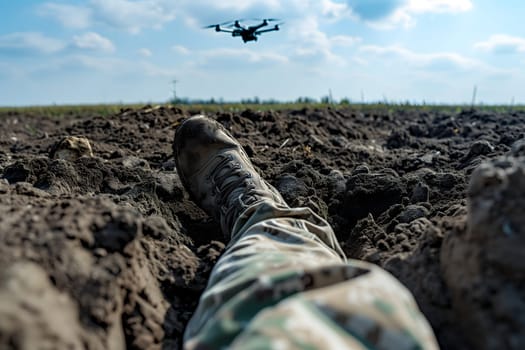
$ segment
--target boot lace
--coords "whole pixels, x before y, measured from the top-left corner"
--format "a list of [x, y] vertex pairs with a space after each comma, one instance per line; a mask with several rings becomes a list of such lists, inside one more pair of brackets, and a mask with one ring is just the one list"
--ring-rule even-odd
[[233, 223], [237, 217], [244, 209], [258, 201], [256, 186], [253, 180], [251, 172], [244, 170], [240, 163], [230, 154], [225, 155], [221, 155], [221, 159], [210, 173], [209, 179], [212, 183], [212, 194], [215, 198], [216, 204], [219, 209], [221, 225], [229, 230], [232, 228]]

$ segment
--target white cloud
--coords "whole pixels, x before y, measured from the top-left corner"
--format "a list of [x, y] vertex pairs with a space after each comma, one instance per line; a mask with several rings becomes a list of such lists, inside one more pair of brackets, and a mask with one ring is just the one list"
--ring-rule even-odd
[[263, 51], [247, 47], [239, 48], [219, 48], [194, 51], [180, 45], [172, 46], [172, 51], [179, 55], [179, 68], [182, 65], [187, 68], [202, 68], [211, 67], [215, 68], [219, 67], [223, 70], [233, 69], [236, 70], [253, 67], [253, 65], [257, 65], [258, 69], [270, 66], [275, 67], [289, 62], [289, 58], [281, 53], [270, 51]]
[[425, 53], [418, 53], [399, 46], [382, 46], [368, 45], [360, 47], [359, 51], [373, 57], [381, 57], [385, 63], [391, 62], [394, 60], [400, 59], [406, 64], [416, 67], [435, 70], [441, 70], [460, 69], [464, 70], [483, 69], [489, 68], [484, 63], [464, 56], [457, 53], [447, 52]]
[[122, 59], [111, 57], [96, 57], [88, 55], [71, 55], [56, 61], [55, 65], [61, 65], [64, 67], [69, 67], [73, 68], [78, 67], [90, 70], [104, 72], [115, 72], [125, 70], [132, 71], [129, 69], [130, 63]]
[[71, 5], [55, 3], [46, 3], [40, 7], [39, 12], [42, 15], [54, 18], [67, 27], [78, 28], [88, 28], [101, 23], [133, 33], [137, 33], [146, 28], [152, 28], [157, 29], [161, 28], [164, 24], [174, 20], [176, 11], [177, 3], [166, 0], [91, 0], [85, 5]]
[[217, 60], [218, 59], [224, 59], [247, 62], [248, 63], [259, 63], [263, 62], [272, 63], [288, 63], [288, 58], [280, 54], [269, 52], [262, 52], [258, 50], [254, 50], [246, 48], [241, 49], [219, 48], [220, 49], [215, 49], [203, 51], [198, 54], [198, 56], [201, 56], [207, 59]]
[[491, 35], [486, 41], [476, 43], [474, 46], [477, 49], [488, 52], [497, 53], [520, 53], [525, 52], [525, 38], [518, 37], [502, 34]]
[[272, 9], [277, 9], [281, 7], [281, 0], [267, 0], [263, 1], [259, 0], [246, 0], [242, 1], [236, 0], [228, 0], [216, 1], [212, 3], [209, 1], [202, 1], [194, 0], [193, 3], [198, 3], [200, 2], [207, 5], [220, 10], [222, 9], [239, 11], [240, 12], [248, 10], [253, 7], [262, 6]]
[[153, 54], [151, 50], [147, 48], [142, 48], [138, 50], [138, 54], [143, 57], [151, 57]]
[[362, 40], [360, 37], [356, 37], [343, 35], [337, 35], [330, 38], [331, 43], [335, 46], [339, 46], [348, 47], [353, 46], [358, 43]]
[[[407, 28], [416, 25], [416, 16], [428, 13], [453, 14], [468, 12], [473, 8], [473, 4], [471, 0], [385, 0], [381, 0], [386, 4], [390, 4], [390, 12], [380, 18], [363, 19], [373, 27], [377, 29], [392, 29], [401, 26]], [[357, 2], [369, 3], [369, 1], [363, 0]]]
[[39, 7], [38, 12], [40, 15], [53, 18], [59, 22], [65, 27], [77, 29], [83, 29], [88, 27], [91, 25], [92, 17], [92, 13], [91, 9], [87, 7], [56, 3], [50, 2], [52, 3], [45, 3]]
[[12, 68], [17, 68], [28, 79], [45, 77], [48, 78], [62, 73], [74, 74], [91, 73], [91, 77], [97, 77], [99, 72], [104, 76], [115, 73], [124, 72], [130, 74], [138, 71], [135, 66], [132, 70], [133, 65], [139, 64], [134, 61], [129, 61], [112, 56], [108, 57], [79, 53], [72, 53], [52, 56], [45, 60], [36, 60], [30, 65], [23, 63], [13, 63]]
[[189, 49], [183, 46], [179, 45], [176, 45], [172, 47], [172, 50], [176, 53], [180, 55], [188, 55], [190, 51], [189, 50]]
[[15, 54], [33, 54], [37, 53], [42, 54], [52, 54], [60, 51], [65, 48], [66, 44], [62, 41], [54, 38], [48, 37], [41, 33], [37, 32], [18, 32], [0, 36], [0, 53]]
[[250, 0], [242, 1], [234, 0], [220, 1], [198, 0], [179, 0], [180, 4], [181, 18], [185, 18], [186, 22], [191, 26], [195, 28], [200, 28], [204, 25], [220, 22], [225, 19], [244, 18], [276, 17], [286, 19], [287, 24], [309, 16], [314, 16], [322, 20], [331, 21], [335, 21], [350, 17], [351, 13], [349, 6], [343, 1], [339, 0], [290, 0], [286, 1], [274, 0]]
[[123, 28], [132, 33], [137, 33], [146, 28], [151, 28], [160, 29], [162, 25], [175, 19], [175, 4], [169, 1], [157, 0], [139, 0], [135, 1], [123, 0], [91, 0], [90, 4], [92, 7], [97, 20], [117, 28]]
[[362, 20], [377, 28], [391, 28], [401, 26], [409, 26], [414, 24], [416, 16], [425, 13], [457, 13], [469, 11], [473, 6], [471, 0], [350, 0], [343, 1], [339, 0], [289, 0], [285, 2], [273, 0], [248, 0], [244, 1], [230, 0], [211, 2], [207, 0], [179, 0], [180, 11], [184, 13], [186, 20], [195, 27], [199, 27], [205, 24], [219, 22], [218, 18], [232, 18], [237, 16], [248, 17], [257, 17], [264, 13], [293, 20], [312, 16], [320, 20], [336, 21], [350, 18]]
[[97, 51], [110, 52], [115, 52], [115, 47], [112, 42], [108, 39], [94, 32], [89, 32], [82, 35], [74, 36], [73, 39], [73, 46], [80, 49]]
[[61, 55], [55, 56], [51, 59], [34, 65], [30, 67], [26, 65], [22, 67], [26, 75], [41, 74], [50, 73], [54, 75], [60, 72], [74, 72], [79, 74], [88, 73], [94, 76], [120, 76], [129, 77], [136, 74], [144, 76], [157, 77], [173, 77], [176, 72], [174, 69], [160, 66], [134, 59], [124, 59], [112, 56], [112, 57], [97, 56], [85, 54], [73, 54], [69, 55]]
[[317, 6], [321, 7], [320, 8], [320, 12], [323, 16], [328, 18], [337, 20], [345, 17], [350, 16], [351, 12], [349, 6], [345, 3], [336, 2], [329, 0], [319, 0]]
[[473, 8], [473, 4], [471, 0], [409, 0], [404, 10], [412, 14], [425, 13], [454, 13], [467, 12]]
[[319, 19], [313, 16], [311, 16], [292, 23], [288, 33], [291, 39], [292, 51], [291, 49], [293, 59], [303, 61], [310, 63], [328, 62], [332, 64], [344, 65], [346, 61], [343, 57], [338, 56], [334, 51], [334, 46], [350, 46], [361, 40], [358, 38], [340, 35], [331, 37], [320, 29]]

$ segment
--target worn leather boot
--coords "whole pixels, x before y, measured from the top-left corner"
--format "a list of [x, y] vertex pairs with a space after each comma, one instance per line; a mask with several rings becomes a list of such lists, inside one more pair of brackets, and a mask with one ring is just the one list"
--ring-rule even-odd
[[228, 239], [234, 224], [239, 215], [249, 207], [262, 201], [271, 201], [275, 204], [282, 207], [287, 205], [278, 191], [259, 176], [242, 147], [221, 124], [202, 115], [198, 115], [185, 120], [178, 128], [175, 134], [173, 148], [176, 165], [180, 179], [193, 200], [205, 211], [221, 224], [221, 230]]

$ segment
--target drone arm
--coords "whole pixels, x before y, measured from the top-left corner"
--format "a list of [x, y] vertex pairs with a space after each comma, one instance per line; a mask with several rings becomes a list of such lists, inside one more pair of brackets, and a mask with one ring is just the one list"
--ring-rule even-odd
[[220, 28], [220, 29], [216, 31], [220, 32], [233, 33], [233, 30], [231, 30]]
[[237, 20], [234, 22], [234, 26], [235, 28], [245, 30], [246, 28], [239, 23], [239, 20]]
[[276, 27], [268, 29], [260, 30], [259, 30], [254, 33], [255, 35], [259, 35], [266, 32], [277, 31], [279, 30], [279, 27], [276, 26]]
[[267, 23], [269, 22], [264, 21], [264, 22], [258, 25], [252, 26], [251, 25], [250, 29], [256, 30], [256, 31], [261, 28], [269, 24]]

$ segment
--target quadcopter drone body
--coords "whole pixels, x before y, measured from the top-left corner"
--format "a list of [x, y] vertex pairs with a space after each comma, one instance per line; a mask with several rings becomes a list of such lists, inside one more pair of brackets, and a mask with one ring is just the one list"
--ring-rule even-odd
[[251, 41], [257, 41], [258, 37], [257, 36], [267, 32], [276, 31], [280, 30], [279, 26], [283, 23], [282, 22], [274, 25], [272, 28], [262, 29], [263, 27], [268, 26], [269, 22], [278, 21], [278, 19], [269, 18], [271, 19], [261, 19], [262, 23], [256, 25], [250, 26], [244, 26], [239, 23], [243, 20], [237, 20], [226, 22], [219, 24], [215, 24], [204, 27], [205, 28], [215, 28], [215, 32], [222, 32], [231, 33], [233, 37], [241, 37], [244, 43]]

